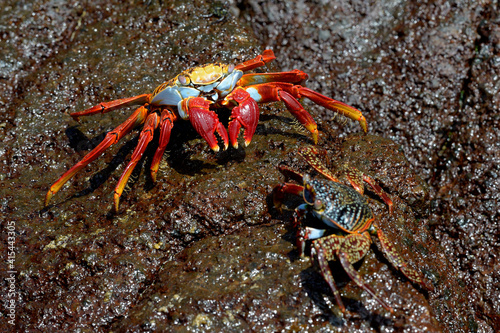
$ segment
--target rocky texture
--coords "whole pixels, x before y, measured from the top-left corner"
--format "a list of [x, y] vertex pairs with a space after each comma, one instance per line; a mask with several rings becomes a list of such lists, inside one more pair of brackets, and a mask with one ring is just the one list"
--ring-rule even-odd
[[[15, 223], [15, 284], [8, 282], [8, 259], [2, 260], [2, 290], [15, 290], [15, 328], [19, 331], [159, 331], [163, 330], [224, 331], [417, 331], [492, 332], [499, 329], [499, 245], [498, 208], [499, 182], [500, 34], [498, 2], [397, 2], [247, 1], [227, 2], [184, 1], [116, 2], [96, 1], [75, 6], [52, 1], [41, 1], [25, 4], [8, 0], [2, 11], [0, 75], [0, 213], [3, 230]], [[303, 69], [310, 74], [309, 87], [359, 108], [369, 120], [370, 136], [359, 135], [360, 127], [306, 102], [321, 130], [320, 148], [326, 150], [325, 161], [330, 167], [347, 162], [371, 174], [395, 200], [396, 214], [389, 215], [385, 206], [369, 193], [371, 207], [405, 259], [432, 281], [435, 291], [427, 293], [412, 284], [390, 266], [376, 246], [355, 268], [396, 311], [392, 317], [349, 280], [337, 263], [331, 263], [344, 300], [351, 314], [341, 317], [327, 286], [308, 259], [298, 259], [289, 220], [298, 201], [290, 197], [283, 215], [272, 207], [270, 194], [274, 185], [284, 180], [276, 168], [282, 162], [300, 171], [311, 171], [295, 153], [296, 147], [313, 143], [297, 129], [281, 104], [265, 106], [251, 146], [213, 154], [188, 123], [177, 122], [155, 185], [147, 176], [154, 146], [147, 151], [125, 193], [118, 214], [112, 212], [112, 191], [138, 139], [135, 131], [72, 179], [53, 199], [53, 205], [44, 210], [43, 197], [52, 183], [102, 139], [106, 133], [125, 119], [130, 109], [74, 121], [67, 114], [104, 101], [148, 92], [189, 66], [215, 61], [238, 62], [253, 57], [265, 47], [272, 47], [279, 59], [269, 67], [273, 70]], [[7, 308], [1, 308], [0, 327], [11, 329]], [[9, 257], [10, 238], [2, 231], [3, 259]]]
[[[400, 145], [416, 172], [430, 185], [431, 203], [429, 222], [432, 226], [433, 238], [439, 241], [461, 281], [467, 288], [465, 303], [469, 310], [464, 326], [454, 326], [453, 330], [476, 331], [499, 331], [499, 245], [499, 203], [500, 173], [499, 161], [500, 67], [500, 23], [498, 1], [469, 2], [465, 1], [410, 2], [406, 1], [351, 1], [347, 2], [271, 1], [248, 0], [240, 3], [248, 10], [244, 16], [250, 20], [264, 47], [274, 47], [283, 70], [298, 67], [305, 68], [315, 79], [310, 81], [309, 86], [353, 105], [370, 114], [370, 131], [393, 140]], [[329, 116], [323, 116], [324, 125], [336, 126]], [[441, 320], [450, 331], [450, 320]]]

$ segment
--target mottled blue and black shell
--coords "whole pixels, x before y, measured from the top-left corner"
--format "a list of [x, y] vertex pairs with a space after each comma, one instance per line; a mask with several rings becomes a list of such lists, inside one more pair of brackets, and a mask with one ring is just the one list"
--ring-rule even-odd
[[374, 218], [371, 210], [365, 198], [352, 188], [343, 184], [323, 179], [314, 179], [307, 175], [303, 176], [304, 186], [303, 196], [306, 203], [312, 207], [313, 214], [327, 225], [334, 228], [339, 228], [346, 232], [350, 233], [362, 231], [368, 228]]

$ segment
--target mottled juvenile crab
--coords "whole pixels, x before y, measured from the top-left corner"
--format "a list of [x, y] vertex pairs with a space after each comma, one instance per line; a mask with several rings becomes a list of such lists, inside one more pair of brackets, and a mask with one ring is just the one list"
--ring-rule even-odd
[[[302, 184], [286, 183], [276, 186], [273, 192], [274, 205], [280, 210], [286, 193], [302, 196], [305, 202], [295, 209], [294, 227], [298, 228], [297, 237], [297, 246], [302, 257], [304, 253], [307, 240], [312, 240], [311, 257], [316, 260], [322, 275], [331, 289], [338, 305], [342, 312], [346, 311], [335, 283], [328, 261], [338, 259], [349, 277], [360, 287], [366, 291], [380, 303], [386, 310], [393, 312], [392, 308], [376, 294], [374, 290], [366, 283], [352, 265], [364, 257], [367, 253], [372, 242], [371, 235], [375, 235], [379, 238], [383, 253], [394, 267], [400, 270], [409, 280], [422, 286], [429, 291], [434, 287], [418, 272], [407, 265], [386, 236], [379, 227], [371, 210], [363, 194], [364, 186], [363, 182], [367, 182], [376, 194], [380, 196], [392, 213], [392, 201], [372, 178], [353, 168], [348, 168], [347, 176], [353, 187], [342, 184], [332, 172], [322, 164], [317, 155], [317, 150], [313, 148], [303, 148], [298, 151], [312, 167], [328, 179], [313, 178], [308, 175], [303, 175], [281, 165], [280, 170], [286, 177], [291, 178]], [[319, 228], [306, 225], [305, 216], [310, 213], [323, 222], [323, 226]]]
[[[89, 109], [71, 114], [74, 119], [84, 116], [109, 112], [126, 106], [141, 105], [126, 121], [108, 133], [102, 142], [91, 151], [79, 162], [62, 175], [50, 188], [45, 199], [46, 207], [54, 194], [81, 169], [96, 159], [109, 147], [117, 142], [136, 127], [142, 126], [138, 144], [115, 189], [114, 200], [117, 211], [120, 197], [131, 174], [157, 129], [159, 129], [159, 145], [154, 155], [151, 166], [151, 179], [155, 180], [161, 159], [169, 140], [174, 121], [181, 119], [189, 120], [198, 133], [203, 137], [214, 151], [218, 151], [219, 147], [215, 132], [219, 135], [225, 150], [230, 140], [233, 147], [238, 148], [237, 138], [242, 127], [245, 146], [249, 144], [255, 132], [259, 118], [259, 103], [282, 101], [288, 109], [305, 128], [311, 132], [315, 144], [318, 139], [317, 125], [309, 113], [303, 108], [298, 99], [305, 97], [317, 104], [357, 121], [366, 133], [367, 129], [366, 120], [360, 111], [350, 106], [322, 95], [301, 85], [309, 76], [300, 70], [272, 73], [258, 73], [244, 74], [244, 72], [260, 67], [276, 58], [271, 50], [265, 50], [262, 55], [235, 66], [218, 63], [207, 64], [189, 69], [157, 87], [152, 93], [101, 103]], [[227, 108], [231, 110], [228, 132], [219, 121], [216, 111], [222, 108]]]

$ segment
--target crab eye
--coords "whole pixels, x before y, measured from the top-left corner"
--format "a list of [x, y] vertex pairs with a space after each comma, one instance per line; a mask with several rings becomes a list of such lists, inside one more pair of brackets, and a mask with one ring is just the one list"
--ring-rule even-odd
[[313, 204], [314, 210], [318, 211], [322, 209], [323, 208], [323, 204], [321, 200], [320, 199], [316, 199], [314, 202], [314, 206]]
[[178, 77], [178, 81], [183, 85], [187, 85], [189, 82], [189, 78], [185, 77], [187, 76], [179, 75]]

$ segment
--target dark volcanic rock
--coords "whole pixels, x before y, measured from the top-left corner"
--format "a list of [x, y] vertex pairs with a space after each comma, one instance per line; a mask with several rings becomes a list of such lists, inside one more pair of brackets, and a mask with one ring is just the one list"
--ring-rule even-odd
[[[283, 69], [301, 67], [312, 75], [309, 86], [357, 107], [369, 115], [371, 133], [392, 139], [400, 146], [416, 172], [428, 184], [431, 201], [429, 222], [434, 239], [439, 241], [457, 276], [466, 289], [465, 295], [457, 295], [457, 300], [467, 311], [458, 316], [455, 308], [435, 308], [445, 331], [476, 332], [491, 332], [500, 330], [499, 273], [500, 224], [498, 205], [500, 197], [500, 123], [500, 79], [499, 9], [497, 1], [474, 2], [464, 1], [404, 2], [356, 1], [340, 2], [314, 1], [271, 1], [249, 0], [241, 1], [246, 10], [243, 16], [250, 20], [263, 45], [274, 48]], [[336, 128], [336, 119], [327, 113], [322, 116], [322, 126]], [[442, 299], [454, 297], [455, 292], [452, 288]], [[343, 133], [350, 128], [342, 127]]]
[[[500, 100], [500, 24], [498, 2], [455, 2], [267, 1], [253, 0], [220, 2], [175, 0], [134, 2], [100, 1], [76, 5], [47, 1], [21, 2], [5, 0], [0, 15], [0, 81], [0, 212], [2, 231], [1, 287], [15, 303], [15, 327], [9, 325], [11, 311], [4, 306], [0, 312], [0, 327], [20, 331], [225, 331], [310, 331], [417, 332], [421, 331], [492, 332], [500, 330], [499, 286]], [[366, 280], [396, 311], [392, 317], [349, 279], [335, 262], [331, 265], [350, 315], [341, 318], [330, 290], [308, 259], [298, 259], [290, 223], [292, 211], [301, 200], [287, 199], [288, 208], [281, 215], [272, 207], [271, 188], [284, 179], [276, 169], [281, 162], [300, 171], [311, 171], [295, 151], [299, 146], [312, 144], [310, 137], [299, 132], [281, 103], [262, 107], [261, 121], [250, 146], [214, 154], [187, 122], [177, 122], [155, 184], [147, 177], [155, 142], [134, 172], [117, 214], [112, 213], [112, 192], [137, 142], [137, 130], [74, 177], [53, 199], [51, 206], [43, 210], [44, 195], [52, 183], [101, 141], [106, 133], [123, 121], [132, 108], [75, 121], [67, 114], [106, 101], [148, 92], [186, 68], [209, 62], [241, 62], [258, 54], [265, 47], [272, 47], [278, 58], [270, 70], [302, 69], [310, 74], [308, 87], [361, 109], [369, 122], [370, 135], [362, 135], [358, 124], [346, 124], [342, 117], [304, 101], [319, 125], [324, 163], [333, 168], [346, 162], [370, 174], [392, 196], [396, 209], [391, 216], [377, 197], [368, 191], [369, 202], [381, 225], [406, 260], [429, 279], [436, 290], [426, 293], [391, 267], [376, 245], [356, 267]], [[227, 124], [227, 114], [220, 117]]]

